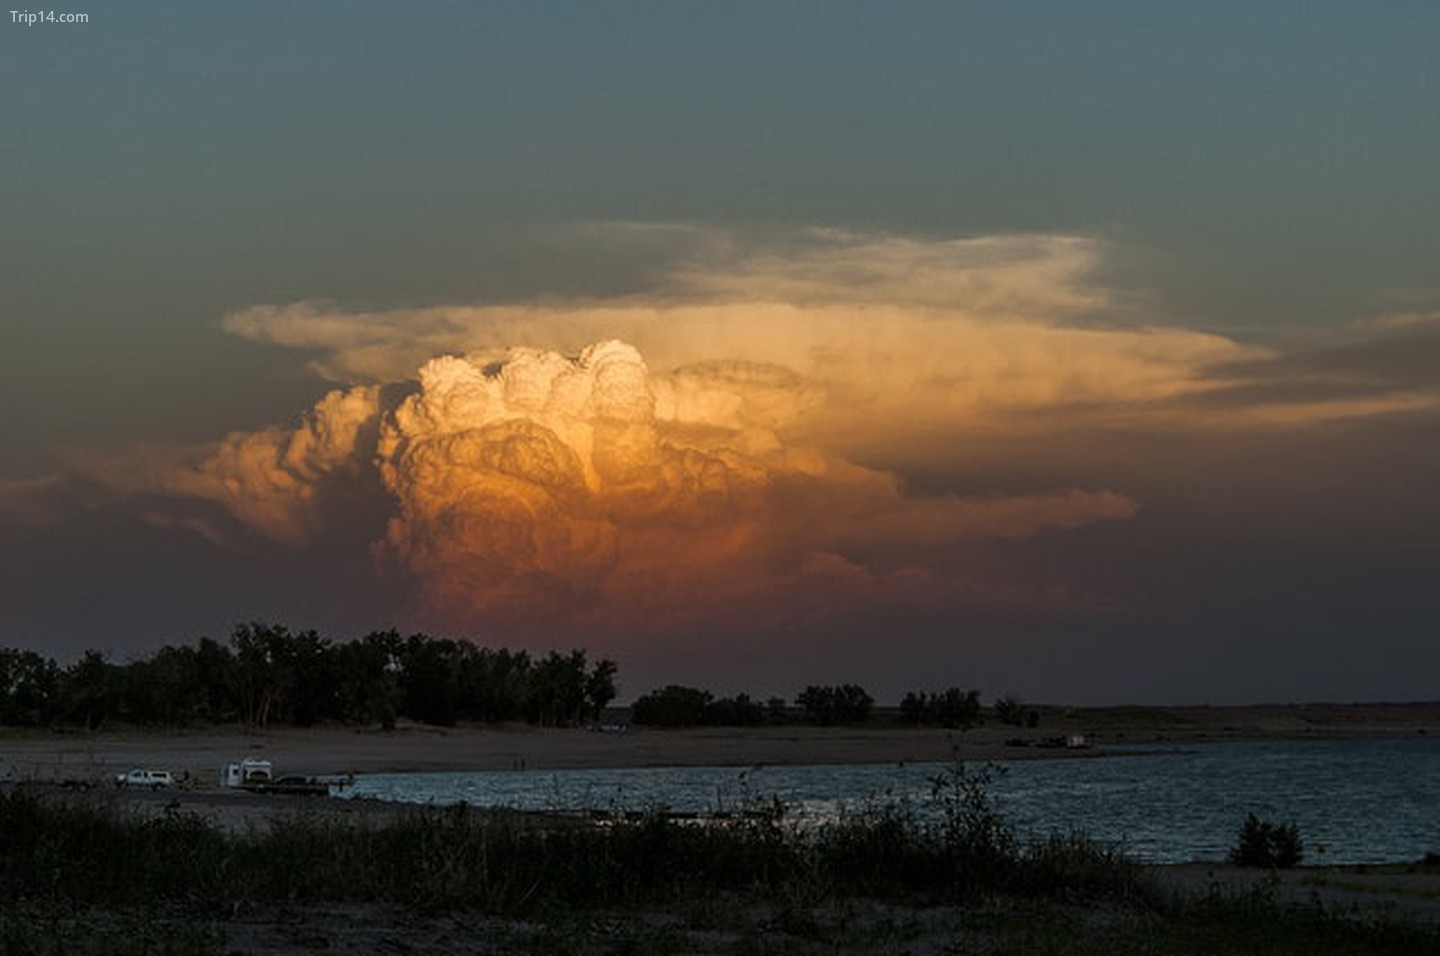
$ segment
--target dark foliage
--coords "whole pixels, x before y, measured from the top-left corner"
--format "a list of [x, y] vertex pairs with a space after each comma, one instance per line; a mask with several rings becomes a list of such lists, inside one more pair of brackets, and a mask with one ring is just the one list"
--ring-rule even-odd
[[166, 726], [239, 721], [252, 726], [306, 726], [325, 721], [392, 726], [402, 717], [433, 724], [453, 724], [460, 720], [528, 722], [548, 726], [568, 726], [597, 718], [615, 696], [616, 665], [606, 659], [592, 665], [581, 650], [541, 657], [418, 634], [404, 639], [396, 631], [376, 632], [354, 641], [335, 643], [312, 631], [293, 632], [281, 625], [250, 623], [235, 627], [227, 646], [205, 637], [193, 646], [166, 646], [148, 658], [120, 665], [91, 650], [66, 669], [34, 652], [0, 649], [0, 725], [39, 727], [69, 725], [95, 729], [112, 720]]
[[1251, 812], [1239, 830], [1235, 846], [1230, 850], [1228, 858], [1231, 863], [1241, 866], [1271, 868], [1289, 868], [1298, 865], [1303, 859], [1303, 845], [1295, 824], [1276, 824], [1261, 820]]
[[952, 687], [942, 692], [930, 693], [913, 691], [906, 694], [899, 705], [902, 721], [915, 725], [938, 726], [955, 729], [967, 729], [983, 722], [981, 714], [980, 692], [976, 690], [962, 691], [957, 687]]
[[631, 706], [631, 719], [637, 724], [654, 727], [732, 726], [758, 726], [771, 720], [771, 710], [742, 693], [732, 697], [715, 699], [708, 691], [680, 685], [667, 685], [638, 698]]
[[790, 827], [782, 804], [756, 804], [705, 825], [678, 822], [658, 813], [593, 825], [582, 821], [486, 814], [459, 807], [406, 814], [379, 827], [301, 815], [280, 820], [263, 830], [231, 835], [189, 814], [144, 823], [107, 811], [103, 805], [53, 804], [23, 792], [0, 794], [0, 900], [55, 899], [78, 905], [138, 905], [173, 899], [209, 907], [264, 900], [381, 902], [428, 909], [459, 908], [518, 915], [562, 908], [643, 906], [698, 894], [747, 893], [762, 899], [856, 895], [937, 902], [998, 892], [1107, 896], [1131, 893], [1140, 873], [1129, 861], [1080, 839], [1024, 849], [1001, 819], [985, 790], [989, 776], [957, 769], [936, 781], [937, 815], [924, 819], [903, 806], [858, 814], [818, 827]]
[[732, 697], [720, 698], [712, 702], [707, 709], [707, 723], [716, 726], [757, 726], [774, 721], [774, 716], [766, 706], [750, 698], [747, 694], [741, 693]]
[[64, 702], [61, 695], [62, 672], [54, 661], [43, 657], [34, 651], [0, 650], [0, 721], [7, 725], [37, 727], [48, 726], [62, 717]]
[[995, 700], [992, 706], [996, 719], [1002, 723], [1018, 727], [1025, 726], [1033, 728], [1039, 724], [1040, 716], [1038, 711], [1032, 708], [1026, 709], [1018, 696], [1011, 694]]
[[[846, 814], [827, 823], [793, 826], [781, 804], [756, 804], [712, 822], [678, 822], [658, 813], [595, 824], [573, 819], [472, 811], [467, 806], [402, 814], [383, 824], [296, 814], [263, 829], [231, 834], [186, 813], [144, 822], [105, 802], [58, 801], [20, 790], [0, 793], [0, 953], [185, 954], [238, 951], [223, 929], [279, 906], [287, 926], [300, 926], [309, 906], [332, 910], [334, 903], [378, 907], [405, 925], [463, 912], [523, 923], [525, 934], [495, 952], [692, 952], [698, 937], [681, 932], [653, 948], [617, 944], [614, 934], [641, 914], [688, 914], [702, 932], [763, 912], [758, 934], [724, 952], [929, 952], [927, 935], [894, 934], [893, 913], [926, 920], [941, 907], [963, 915], [967, 929], [945, 951], [1152, 954], [1380, 954], [1436, 952], [1436, 930], [1310, 906], [1279, 905], [1269, 882], [1238, 895], [1214, 891], [1200, 900], [1162, 894], [1124, 853], [1075, 833], [1021, 846], [988, 795], [989, 774], [957, 767], [936, 779], [928, 808], [903, 802]], [[843, 935], [856, 913], [879, 913], [863, 938]]]
[[631, 708], [631, 719], [638, 724], [655, 727], [677, 727], [698, 726], [706, 722], [706, 713], [712, 701], [712, 695], [705, 690], [679, 685], [667, 685], [636, 699]]
[[874, 703], [873, 698], [862, 688], [853, 684], [834, 686], [809, 685], [797, 696], [796, 702], [808, 719], [822, 726], [844, 723], [863, 722], [869, 718]]

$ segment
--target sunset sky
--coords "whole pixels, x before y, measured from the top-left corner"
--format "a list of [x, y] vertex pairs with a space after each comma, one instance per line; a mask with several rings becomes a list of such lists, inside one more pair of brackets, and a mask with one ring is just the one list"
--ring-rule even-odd
[[344, 639], [391, 627], [538, 651], [579, 647], [619, 661], [624, 700], [667, 682], [788, 697], [807, 683], [860, 682], [882, 701], [953, 685], [1059, 703], [1436, 699], [1440, 688], [1440, 8], [1430, 3], [333, 3], [91, 3], [85, 24], [0, 22], [6, 165], [0, 188], [0, 646], [38, 649], [64, 662], [93, 647], [121, 660], [261, 619]]

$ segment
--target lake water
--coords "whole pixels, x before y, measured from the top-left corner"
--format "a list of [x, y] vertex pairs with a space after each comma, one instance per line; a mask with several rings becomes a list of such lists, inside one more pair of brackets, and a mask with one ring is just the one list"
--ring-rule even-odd
[[[1150, 862], [1217, 861], [1223, 859], [1247, 813], [1277, 822], [1295, 822], [1305, 845], [1307, 863], [1406, 862], [1440, 850], [1440, 739], [1221, 742], [1185, 745], [1179, 752], [1155, 753], [1115, 750], [1115, 756], [1010, 762], [996, 766], [990, 789], [1001, 812], [1024, 838], [1081, 829], [1098, 840], [1120, 843], [1136, 858]], [[410, 802], [559, 811], [664, 810], [701, 813], [741, 808], [753, 800], [781, 799], [794, 819], [815, 821], [882, 803], [905, 801], [922, 814], [929, 805], [933, 779], [947, 769], [945, 764], [664, 768], [454, 773], [371, 774], [358, 776], [347, 795]]]

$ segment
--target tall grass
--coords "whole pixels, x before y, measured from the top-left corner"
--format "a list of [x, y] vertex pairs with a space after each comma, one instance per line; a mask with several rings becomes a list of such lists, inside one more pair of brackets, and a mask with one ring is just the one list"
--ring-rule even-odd
[[993, 893], [1123, 896], [1140, 891], [1139, 869], [1121, 855], [1078, 836], [1022, 847], [990, 801], [986, 776], [958, 768], [937, 781], [931, 798], [941, 812], [924, 814], [905, 804], [852, 812], [831, 823], [793, 827], [780, 805], [758, 805], [709, 823], [677, 821], [657, 813], [595, 825], [557, 819], [548, 823], [459, 807], [404, 814], [382, 825], [303, 815], [280, 819], [266, 829], [235, 835], [183, 814], [146, 822], [125, 819], [102, 806], [50, 802], [20, 791], [0, 796], [0, 896], [120, 905], [175, 900], [207, 905], [240, 901], [364, 901], [520, 915], [548, 909], [652, 905], [701, 894], [728, 893], [758, 899], [827, 899], [860, 895], [941, 903]]
[[[21, 791], [0, 794], [0, 953], [223, 953], [225, 929], [237, 912], [360, 904], [500, 922], [515, 940], [495, 952], [691, 952], [713, 936], [730, 952], [887, 952], [940, 947], [927, 925], [943, 912], [955, 928], [945, 945], [993, 952], [1198, 954], [1215, 952], [1349, 954], [1436, 952], [1440, 939], [1427, 928], [1360, 924], [1320, 911], [1285, 909], [1265, 894], [1186, 901], [1161, 896], [1121, 850], [1072, 833], [1023, 844], [1001, 817], [989, 793], [989, 775], [957, 768], [937, 779], [927, 801], [855, 808], [826, 823], [796, 824], [779, 804], [752, 805], [713, 822], [678, 821], [659, 813], [602, 822], [481, 812], [463, 806], [398, 814], [382, 823], [301, 814], [279, 819], [266, 828], [235, 834], [181, 813], [146, 822], [125, 817], [118, 805], [56, 799]], [[613, 915], [672, 913], [659, 923]], [[617, 949], [616, 925], [628, 928]], [[852, 949], [856, 936], [872, 941]]]

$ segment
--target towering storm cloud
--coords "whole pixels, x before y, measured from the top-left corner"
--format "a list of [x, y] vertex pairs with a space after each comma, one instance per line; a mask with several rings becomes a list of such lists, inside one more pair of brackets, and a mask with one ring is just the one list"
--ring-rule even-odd
[[751, 601], [755, 613], [773, 614], [778, 603], [829, 591], [840, 600], [866, 578], [870, 599], [888, 578], [907, 594], [919, 579], [942, 592], [950, 585], [922, 567], [927, 550], [981, 538], [1012, 538], [1133, 514], [1135, 504], [1115, 493], [1066, 490], [1052, 495], [968, 498], [906, 496], [894, 477], [783, 437], [788, 428], [825, 403], [824, 387], [782, 368], [738, 360], [694, 364], [655, 375], [636, 348], [615, 340], [590, 345], [575, 356], [519, 347], [498, 355], [440, 356], [419, 368], [414, 390], [391, 408], [381, 408], [374, 386], [332, 392], [294, 430], [232, 435], [198, 465], [167, 472], [164, 490], [214, 501], [259, 533], [293, 546], [323, 531], [314, 505], [327, 484], [372, 467], [393, 500], [394, 512], [374, 546], [379, 563], [413, 582], [416, 618], [430, 626], [462, 631], [497, 627], [519, 635], [578, 626], [639, 633], [674, 627]]
[[[366, 520], [376, 575], [405, 582], [409, 622], [439, 631], [586, 642], [604, 634], [639, 642], [718, 619], [779, 631], [857, 613], [952, 615], [966, 606], [1105, 605], [1109, 596], [1025, 570], [1012, 545], [1042, 535], [1083, 535], [1094, 524], [1133, 518], [1144, 503], [1134, 489], [1093, 478], [1126, 470], [993, 465], [995, 442], [1009, 442], [1034, 460], [1089, 436], [1229, 431], [1301, 426], [1436, 407], [1425, 380], [1378, 383], [1349, 372], [1355, 357], [1434, 324], [1423, 319], [1357, 331], [1364, 341], [1284, 354], [1221, 336], [1139, 321], [1092, 278], [1104, 248], [1089, 238], [1020, 236], [937, 242], [817, 231], [755, 247], [682, 228], [687, 249], [648, 290], [605, 298], [541, 297], [521, 303], [365, 312], [314, 303], [256, 307], [229, 315], [226, 329], [243, 337], [308, 351], [315, 371], [339, 385], [292, 425], [233, 434], [209, 448], [92, 461], [88, 473], [113, 489], [145, 495], [152, 525], [196, 531], [220, 544], [244, 534], [298, 550]], [[912, 478], [989, 453], [988, 480], [918, 481]], [[370, 488], [383, 514], [346, 512], [357, 488]]]

